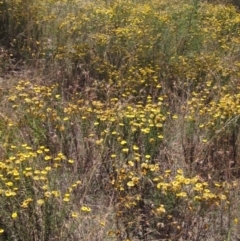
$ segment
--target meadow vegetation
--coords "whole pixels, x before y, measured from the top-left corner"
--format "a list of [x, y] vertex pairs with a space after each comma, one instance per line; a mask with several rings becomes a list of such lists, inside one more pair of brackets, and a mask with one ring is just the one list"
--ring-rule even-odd
[[41, 0], [0, 0], [0, 211], [0, 240], [6, 241], [95, 240], [143, 241], [160, 240], [208, 241], [239, 240], [240, 236], [239, 182], [240, 172], [240, 128], [240, 10], [228, 1], [172, 0]]

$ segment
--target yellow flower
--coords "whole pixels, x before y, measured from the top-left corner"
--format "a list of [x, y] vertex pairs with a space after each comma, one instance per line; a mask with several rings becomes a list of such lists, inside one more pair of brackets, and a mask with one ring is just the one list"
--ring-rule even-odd
[[187, 179], [184, 179], [184, 184], [187, 185], [191, 183], [191, 180], [189, 178], [185, 178]]
[[54, 197], [59, 197], [60, 194], [59, 191], [53, 191], [51, 192]]
[[226, 195], [222, 194], [220, 194], [219, 197], [221, 200], [226, 200], [227, 199]]
[[102, 227], [105, 227], [106, 224], [105, 221], [101, 221], [100, 224]]
[[72, 212], [71, 215], [73, 218], [77, 218], [78, 217], [78, 213], [74, 212]]
[[148, 164], [146, 163], [142, 163], [141, 166], [141, 168], [148, 168]]
[[13, 192], [9, 190], [8, 190], [6, 191], [5, 192], [5, 196], [9, 197], [10, 196], [16, 196], [16, 192]]
[[0, 234], [1, 234], [5, 231], [3, 229], [0, 229]]
[[135, 185], [133, 181], [129, 181], [127, 184], [127, 186], [132, 187]]
[[13, 183], [11, 182], [7, 182], [6, 185], [10, 187], [11, 186], [13, 186]]
[[44, 196], [48, 198], [51, 196], [51, 192], [48, 191], [44, 193]]
[[37, 199], [37, 204], [41, 206], [44, 202], [44, 200], [43, 199], [39, 199], [38, 201]]
[[203, 186], [202, 183], [196, 183], [194, 188], [193, 189], [193, 190], [198, 191], [202, 191], [203, 190]]
[[159, 128], [160, 128], [164, 125], [161, 123], [157, 123], [155, 126]]
[[23, 201], [23, 202], [20, 206], [23, 208], [27, 208], [29, 203], [33, 201], [33, 199], [31, 198], [29, 198]]
[[17, 218], [18, 214], [17, 216], [17, 212], [12, 213], [12, 216], [10, 216], [14, 219]]
[[202, 198], [201, 197], [197, 195], [197, 196], [194, 197], [194, 200], [197, 201], [201, 200]]
[[52, 167], [49, 166], [45, 167], [46, 172], [47, 171], [50, 171], [52, 169], [50, 168]]
[[134, 162], [132, 161], [128, 161], [128, 165], [132, 166], [133, 167], [134, 166]]
[[209, 191], [208, 189], [205, 189], [203, 195], [203, 199], [207, 200], [216, 198], [217, 196]]
[[128, 153], [129, 149], [128, 148], [124, 148], [123, 147], [122, 152], [127, 153]]
[[124, 140], [122, 140], [120, 144], [123, 145], [125, 145], [127, 142]]
[[183, 170], [179, 169], [177, 171], [178, 174], [183, 175]]
[[133, 177], [132, 180], [136, 185], [139, 181], [139, 178], [137, 177]]
[[185, 192], [181, 192], [175, 195], [178, 197], [186, 197], [187, 195], [187, 193]]
[[155, 165], [151, 164], [149, 165], [150, 171], [158, 171], [159, 169], [159, 167], [156, 163]]
[[63, 201], [65, 202], [69, 202], [71, 200], [67, 197], [64, 197]]
[[163, 204], [162, 204], [158, 207], [160, 208], [157, 208], [156, 212], [157, 210], [157, 213], [161, 214], [166, 212], [166, 211]]
[[96, 140], [96, 144], [99, 145], [101, 145], [103, 141], [103, 139], [99, 139], [101, 140]]
[[135, 151], [139, 150], [139, 147], [135, 145], [133, 145], [133, 150], [137, 150]]
[[44, 158], [46, 161], [51, 160], [51, 156], [45, 156]]
[[86, 206], [82, 206], [81, 209], [83, 212], [91, 212], [91, 208]]
[[238, 218], [235, 218], [234, 221], [235, 224], [238, 224], [239, 221]]

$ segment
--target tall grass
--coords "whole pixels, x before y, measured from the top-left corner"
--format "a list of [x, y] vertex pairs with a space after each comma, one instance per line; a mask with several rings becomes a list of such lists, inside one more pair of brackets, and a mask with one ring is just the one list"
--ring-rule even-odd
[[0, 212], [0, 229], [2, 240], [204, 240], [236, 240], [239, 228], [238, 191], [239, 163], [239, 115], [240, 111], [239, 78], [239, 12], [231, 5], [192, 0], [170, 1], [132, 1], [128, 0], [116, 1], [53, 1], [6, 1], [0, 2], [1, 49], [0, 58], [1, 83], [0, 142], [0, 201], [3, 208]]

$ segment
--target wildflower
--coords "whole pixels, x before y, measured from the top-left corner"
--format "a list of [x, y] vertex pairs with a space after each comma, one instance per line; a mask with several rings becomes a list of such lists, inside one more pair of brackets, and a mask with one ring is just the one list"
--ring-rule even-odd
[[52, 169], [50, 168], [52, 167], [49, 166], [45, 167], [46, 172], [47, 171], [50, 171]]
[[159, 208], [156, 209], [157, 213], [161, 214], [166, 212], [166, 211], [163, 204], [162, 203], [159, 207]]
[[38, 154], [42, 154], [44, 152], [40, 149], [36, 151]]
[[141, 166], [141, 168], [148, 168], [148, 164], [146, 163], [142, 163]]
[[91, 212], [91, 208], [86, 206], [82, 206], [81, 209], [83, 212]]
[[195, 202], [196, 201], [200, 201], [202, 198], [201, 197], [197, 195], [197, 196], [194, 197]]
[[47, 160], [51, 160], [51, 156], [46, 156], [45, 155], [44, 160], [49, 161]]
[[51, 196], [51, 192], [48, 191], [44, 193], [44, 195], [47, 199], [48, 198]]
[[78, 213], [74, 212], [71, 213], [72, 218], [77, 218], [78, 217]]
[[187, 195], [187, 193], [185, 192], [181, 192], [175, 195], [178, 197], [186, 197]]
[[96, 141], [97, 146], [98, 145], [101, 145], [103, 141], [102, 137], [101, 139]]
[[222, 194], [218, 196], [220, 197], [219, 198], [222, 200], [226, 200], [227, 199], [226, 195]]
[[69, 197], [64, 197], [63, 200], [65, 202], [69, 202], [70, 201]]
[[150, 171], [154, 172], [152, 171], [158, 171], [159, 169], [159, 167], [156, 163], [155, 165], [151, 164], [150, 166], [149, 164]]
[[124, 140], [122, 140], [120, 144], [123, 145], [125, 145], [127, 142]]
[[43, 199], [39, 199], [38, 201], [37, 199], [37, 203], [40, 207], [44, 202], [44, 200]]
[[39, 176], [35, 176], [32, 178], [36, 181], [40, 180], [40, 177]]
[[68, 163], [73, 164], [74, 162], [74, 160], [70, 159], [69, 158]]
[[203, 190], [203, 186], [202, 183], [196, 183], [194, 188], [193, 189], [193, 190], [198, 191], [198, 192]]
[[185, 178], [184, 180], [184, 184], [187, 185], [188, 185], [192, 182], [191, 181], [189, 178]]
[[128, 165], [132, 166], [133, 167], [134, 166], [134, 162], [132, 161], [128, 161]]
[[5, 196], [8, 197], [12, 196], [16, 196], [16, 192], [15, 192], [8, 190], [6, 191], [5, 192]]
[[127, 186], [131, 187], [135, 186], [134, 182], [133, 181], [129, 181], [127, 184]]
[[137, 177], [133, 177], [132, 180], [134, 183], [135, 184], [137, 184], [139, 182], [139, 178]]
[[102, 227], [105, 227], [106, 224], [105, 221], [101, 221], [100, 224]]
[[128, 153], [129, 149], [127, 148], [123, 148], [122, 151], [124, 153]]
[[177, 171], [178, 174], [183, 175], [183, 170], [179, 169]]
[[59, 191], [53, 191], [51, 192], [54, 197], [59, 197], [60, 195]]
[[11, 217], [14, 219], [17, 218], [18, 214], [17, 216], [17, 212], [13, 212], [15, 213], [12, 213]]
[[137, 151], [138, 149], [139, 151], [139, 147], [135, 145], [133, 145], [133, 150]]
[[155, 139], [154, 138], [150, 138], [149, 141], [149, 143], [154, 143], [155, 141]]
[[7, 182], [6, 185], [10, 187], [11, 186], [13, 186], [13, 183], [11, 182]]
[[23, 202], [20, 206], [23, 208], [27, 208], [29, 203], [33, 201], [33, 199], [31, 198], [29, 198], [23, 201]]
[[222, 186], [218, 183], [214, 183], [215, 186], [219, 188]]

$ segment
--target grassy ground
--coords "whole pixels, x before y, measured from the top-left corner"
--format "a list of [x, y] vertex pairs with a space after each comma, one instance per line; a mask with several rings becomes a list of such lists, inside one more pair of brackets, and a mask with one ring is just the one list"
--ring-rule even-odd
[[240, 16], [237, 8], [226, 2], [208, 2], [196, 0], [167, 0], [133, 1], [128, 0], [108, 1], [91, 0], [41, 1], [30, 0], [24, 1], [0, 1], [0, 201], [0, 238], [5, 241], [96, 240], [147, 240], [196, 240], [237, 241], [240, 235], [239, 184], [239, 129], [240, 97], [239, 90]]

